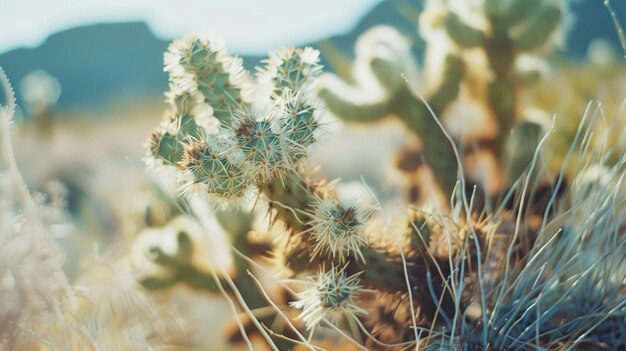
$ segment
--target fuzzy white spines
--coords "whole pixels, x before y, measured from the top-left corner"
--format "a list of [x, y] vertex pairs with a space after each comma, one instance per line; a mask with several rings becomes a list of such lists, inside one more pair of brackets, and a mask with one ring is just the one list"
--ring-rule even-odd
[[[170, 91], [167, 95], [171, 118], [149, 139], [150, 154], [165, 164], [182, 170], [179, 177], [184, 192], [191, 193], [200, 188], [205, 188], [206, 192], [230, 199], [242, 196], [248, 184], [259, 184], [278, 179], [284, 179], [296, 170], [297, 163], [306, 157], [308, 147], [315, 142], [318, 125], [316, 111], [317, 107], [308, 91], [320, 73], [319, 53], [312, 48], [298, 49], [290, 48], [271, 55], [257, 82], [252, 82], [238, 59], [228, 55], [221, 40], [211, 36], [196, 36], [192, 35], [171, 44], [165, 56], [165, 70], [169, 73]], [[258, 85], [269, 84], [273, 93], [250, 100], [242, 98], [242, 90], [250, 91], [253, 83]], [[208, 147], [215, 151], [214, 145], [220, 145], [220, 165], [201, 155]], [[229, 179], [219, 176], [218, 168], [222, 168]]]
[[268, 85], [271, 92], [269, 102], [274, 112], [277, 123], [277, 132], [281, 140], [281, 146], [285, 162], [292, 168], [300, 160], [306, 156], [308, 146], [314, 143], [316, 139], [315, 135], [319, 125], [317, 119], [316, 111], [318, 107], [312, 89], [317, 83], [322, 67], [319, 63], [319, 52], [309, 47], [303, 49], [289, 47], [270, 54], [264, 68], [258, 68], [258, 79], [260, 86]]
[[223, 142], [215, 137], [208, 136], [202, 141], [193, 142], [185, 146], [184, 154], [180, 165], [184, 170], [181, 175], [181, 180], [184, 193], [197, 187], [209, 194], [214, 194], [227, 199], [241, 198], [248, 188], [248, 183], [243, 175], [243, 171], [240, 166], [230, 160], [227, 149]]
[[346, 200], [324, 199], [318, 202], [315, 207], [312, 219], [310, 223], [312, 229], [311, 236], [315, 242], [313, 250], [314, 257], [324, 254], [332, 256], [332, 258], [338, 258], [340, 262], [344, 262], [349, 255], [352, 254], [364, 261], [361, 249], [367, 245], [367, 239], [365, 233], [367, 220], [371, 214], [371, 210], [366, 207], [359, 204], [355, 201]]
[[287, 154], [291, 162], [296, 162], [306, 155], [306, 149], [317, 140], [316, 134], [319, 126], [318, 119], [316, 114], [317, 108], [314, 103], [302, 97], [300, 94], [285, 90], [283, 94], [280, 102], [278, 102], [284, 112], [280, 122], [280, 126]]
[[328, 318], [330, 322], [335, 323], [340, 317], [345, 316], [349, 318], [357, 315], [361, 315], [366, 312], [356, 304], [355, 300], [358, 294], [361, 289], [359, 277], [360, 273], [350, 276], [345, 272], [345, 268], [333, 267], [326, 272], [320, 271], [314, 276], [307, 277], [305, 281], [307, 289], [297, 294], [298, 300], [291, 303], [293, 307], [303, 310], [298, 317], [305, 322], [307, 329], [312, 329], [320, 323], [324, 318]]
[[258, 79], [261, 85], [269, 85], [271, 90], [271, 95], [272, 99], [280, 98], [286, 91], [297, 92], [301, 92], [307, 95], [311, 95], [312, 89], [317, 81], [317, 77], [321, 74], [322, 67], [319, 63], [319, 52], [311, 47], [299, 48], [288, 47], [276, 52], [270, 52], [269, 58], [264, 61], [266, 66], [262, 68], [257, 68], [258, 72]]
[[198, 92], [204, 97], [205, 102], [213, 108], [213, 115], [221, 121], [229, 121], [232, 113], [235, 109], [240, 107], [243, 103], [241, 92], [248, 78], [240, 59], [228, 55], [222, 40], [214, 36], [201, 36], [192, 35], [183, 39], [174, 41], [170, 46], [164, 56], [165, 70], [169, 75], [171, 84], [177, 94], [187, 92], [192, 94]]
[[270, 114], [274, 111], [269, 112], [270, 115], [266, 118], [257, 118], [254, 112], [242, 110], [236, 113], [233, 126], [235, 144], [239, 152], [242, 156], [242, 163], [246, 171], [246, 177], [259, 181], [265, 182], [277, 177], [282, 178], [289, 173], [286, 161], [285, 154], [281, 144], [280, 132], [276, 127], [274, 122], [275, 118]]

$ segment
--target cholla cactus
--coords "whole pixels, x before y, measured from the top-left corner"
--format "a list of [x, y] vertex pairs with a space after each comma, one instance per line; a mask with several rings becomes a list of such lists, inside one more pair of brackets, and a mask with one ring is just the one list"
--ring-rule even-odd
[[[319, 95], [331, 111], [342, 120], [353, 122], [373, 122], [391, 115], [401, 119], [407, 127], [419, 137], [424, 158], [443, 194], [449, 198], [457, 182], [458, 172], [454, 151], [447, 136], [442, 132], [431, 112], [447, 126], [462, 152], [466, 154], [465, 175], [492, 195], [511, 185], [519, 176], [530, 160], [538, 141], [526, 137], [524, 145], [508, 145], [511, 128], [523, 130], [532, 122], [522, 121], [523, 113], [520, 103], [520, 89], [528, 83], [533, 74], [522, 64], [537, 58], [534, 54], [557, 39], [564, 7], [558, 0], [518, 1], [450, 1], [432, 0], [427, 2], [420, 19], [420, 30], [427, 43], [423, 74], [419, 75], [407, 41], [392, 27], [377, 27], [369, 30], [357, 42], [354, 75], [355, 86], [331, 76], [324, 80]], [[487, 175], [479, 173], [488, 166]], [[541, 128], [533, 121], [533, 127]], [[422, 100], [430, 106], [430, 111]]]
[[[285, 265], [281, 271], [298, 275], [324, 271], [323, 267], [345, 264], [342, 273], [362, 276], [363, 284], [378, 286], [383, 289], [405, 286], [399, 257], [389, 257], [383, 252], [368, 246], [367, 223], [373, 211], [370, 207], [355, 201], [338, 198], [332, 186], [309, 178], [305, 170], [307, 149], [316, 141], [320, 126], [318, 104], [313, 93], [320, 70], [317, 51], [310, 49], [286, 49], [271, 55], [255, 81], [241, 69], [239, 61], [228, 55], [215, 37], [190, 36], [171, 45], [166, 56], [166, 69], [170, 74], [171, 91], [167, 94], [171, 109], [162, 127], [151, 136], [148, 145], [152, 164], [162, 164], [178, 170], [178, 181], [183, 194], [193, 197], [209, 195], [213, 202], [233, 206], [245, 205], [257, 194], [266, 197], [274, 216], [285, 226], [287, 237], [285, 247], [275, 250], [274, 261]], [[174, 257], [170, 265], [167, 255], [157, 254], [157, 263], [167, 267], [177, 261]], [[162, 285], [156, 276], [143, 282], [154, 287], [168, 287], [172, 282]], [[243, 245], [238, 250], [249, 252], [245, 238], [233, 240]], [[360, 273], [365, 263], [377, 269], [369, 273]], [[181, 277], [193, 271], [178, 269], [180, 281], [191, 281]], [[213, 111], [213, 117], [205, 114], [201, 118], [192, 111]], [[243, 278], [237, 274], [239, 285]]]
[[[354, 87], [347, 86], [336, 78], [329, 76], [320, 89], [319, 95], [329, 109], [342, 120], [360, 122], [374, 122], [391, 115], [397, 116], [413, 131], [423, 138], [423, 151], [428, 164], [435, 174], [437, 183], [447, 195], [451, 194], [457, 180], [457, 166], [453, 149], [444, 134], [425, 107], [404, 79], [416, 79], [417, 74], [407, 41], [396, 31], [389, 27], [377, 27], [368, 31], [357, 42], [357, 60], [354, 71], [358, 86]], [[457, 96], [459, 83], [463, 76], [464, 64], [460, 57], [450, 56], [446, 61], [446, 72], [439, 88], [429, 100], [437, 115]]]
[[[369, 210], [356, 204], [352, 205], [334, 199], [332, 187], [307, 181], [299, 169], [305, 164], [307, 148], [314, 143], [319, 125], [315, 98], [311, 94], [320, 70], [316, 51], [310, 48], [300, 49], [286, 49], [270, 57], [264, 68], [260, 68], [258, 82], [254, 84], [247, 73], [241, 71], [236, 59], [230, 56], [216, 43], [218, 39], [192, 36], [172, 44], [166, 56], [166, 69], [170, 71], [171, 91], [169, 95], [174, 116], [150, 137], [149, 148], [154, 161], [179, 168], [179, 179], [182, 189], [197, 188], [192, 194], [210, 194], [222, 201], [245, 203], [247, 193], [259, 192], [266, 196], [276, 215], [289, 230], [290, 236], [306, 235], [304, 248], [312, 253], [303, 257], [313, 257], [329, 263], [346, 261], [348, 256], [357, 256], [365, 260], [364, 248], [367, 242], [364, 229]], [[229, 108], [230, 115], [213, 116], [221, 124], [213, 131], [198, 125], [197, 119], [184, 112], [198, 109], [198, 105], [215, 103], [228, 100], [228, 106], [211, 108], [215, 111]], [[214, 94], [221, 94], [220, 89], [203, 91], [197, 86], [214, 86], [218, 76], [228, 88], [227, 99], [215, 99]], [[199, 92], [206, 98], [186, 98]], [[294, 266], [304, 266], [291, 261], [294, 265], [288, 269], [301, 271]], [[212, 62], [201, 57], [216, 58]]]
[[[198, 186], [203, 193], [213, 194], [220, 198], [233, 199], [242, 199], [254, 185], [267, 184], [277, 179], [282, 180], [293, 172], [297, 163], [306, 153], [306, 148], [315, 141], [316, 126], [314, 102], [304, 85], [319, 72], [316, 53], [312, 49], [298, 50], [285, 50], [271, 59], [262, 75], [267, 77], [272, 90], [270, 94], [252, 91], [249, 74], [243, 71], [239, 60], [228, 55], [221, 47], [219, 39], [192, 36], [171, 45], [166, 55], [166, 70], [170, 73], [171, 91], [169, 95], [172, 117], [150, 140], [150, 154], [159, 161], [182, 169], [181, 182], [185, 188]], [[255, 100], [245, 95], [265, 95]]]
[[[159, 289], [182, 281], [196, 288], [210, 290], [224, 282], [271, 348], [293, 337], [292, 344], [280, 344], [284, 349], [297, 345], [311, 349], [340, 334], [361, 349], [434, 349], [467, 350], [562, 349], [583, 347], [623, 348], [626, 269], [624, 259], [623, 204], [615, 194], [623, 194], [624, 159], [612, 164], [592, 151], [577, 159], [581, 170], [608, 167], [610, 176], [596, 187], [586, 178], [564, 182], [564, 173], [548, 174], [541, 161], [548, 151], [541, 150], [547, 137], [537, 123], [522, 120], [519, 93], [526, 77], [514, 68], [523, 55], [547, 46], [560, 24], [563, 8], [557, 2], [533, 1], [537, 13], [524, 1], [445, 2], [432, 0], [421, 19], [430, 29], [426, 68], [434, 64], [430, 55], [445, 53], [434, 83], [428, 80], [422, 87], [406, 41], [390, 28], [379, 28], [364, 35], [357, 45], [357, 84], [368, 100], [356, 98], [345, 85], [321, 84], [317, 80], [321, 70], [314, 49], [287, 49], [271, 55], [254, 80], [214, 37], [190, 36], [171, 45], [166, 56], [166, 70], [170, 75], [169, 110], [165, 123], [149, 138], [150, 162], [174, 168], [182, 195], [228, 206], [215, 207], [226, 229], [241, 215], [246, 226], [230, 229], [237, 256], [249, 254], [252, 260], [268, 254], [282, 276], [273, 276], [286, 292], [283, 303], [255, 301], [254, 307], [272, 307], [293, 333], [269, 327], [246, 305], [259, 293], [248, 291], [249, 280], [242, 272], [255, 267], [249, 262], [238, 261], [234, 278], [222, 271], [212, 284], [199, 284], [188, 277], [206, 277], [184, 258], [194, 250], [180, 233], [177, 254], [157, 252], [155, 262], [175, 272]], [[339, 195], [341, 186], [308, 172], [307, 150], [318, 141], [320, 106], [314, 93], [341, 119], [370, 122], [394, 114], [420, 137], [425, 158], [442, 193], [451, 198], [448, 204], [432, 198], [428, 207], [411, 208], [404, 217], [389, 226], [379, 209]], [[248, 236], [254, 214], [245, 204], [266, 200], [273, 234], [264, 250], [254, 251]], [[460, 128], [449, 134], [446, 128], [455, 124], [437, 119], [468, 105], [468, 114], [496, 127], [486, 130]], [[594, 123], [582, 124], [572, 147], [591, 151]], [[465, 183], [472, 180], [487, 194], [481, 198]], [[484, 169], [481, 157], [491, 160], [493, 168]], [[434, 43], [442, 34], [446, 40], [443, 49]], [[241, 325], [244, 340], [252, 326]], [[486, 154], [468, 147], [477, 142]]]
[[[511, 128], [523, 117], [520, 108], [520, 90], [528, 80], [528, 73], [522, 64], [542, 48], [555, 44], [558, 40], [565, 4], [557, 0], [521, 1], [479, 1], [474, 3], [457, 1], [444, 5], [442, 1], [429, 1], [421, 21], [421, 28], [427, 40], [443, 39], [448, 51], [459, 54], [464, 60], [473, 62], [472, 71], [486, 70], [488, 74], [467, 73], [464, 80], [478, 90], [472, 93], [483, 95], [476, 99], [487, 107], [489, 121], [498, 127], [497, 133], [493, 138], [496, 156], [502, 158], [505, 144]], [[438, 59], [437, 54], [428, 52], [426, 59], [427, 64]], [[435, 51], [439, 50], [434, 43], [428, 47]], [[481, 61], [486, 65], [476, 67], [476, 63]], [[520, 175], [514, 174], [513, 181]]]

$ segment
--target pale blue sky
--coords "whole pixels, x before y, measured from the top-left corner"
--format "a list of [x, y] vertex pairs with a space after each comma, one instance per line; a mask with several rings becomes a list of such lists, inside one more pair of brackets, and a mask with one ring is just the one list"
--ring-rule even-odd
[[293, 0], [52, 0], [0, 0], [0, 53], [16, 47], [35, 46], [41, 43], [48, 35], [61, 30], [89, 23], [145, 20], [159, 37], [166, 39], [178, 37], [192, 31], [213, 30], [226, 39], [231, 50], [242, 54], [253, 53], [264, 53], [269, 49], [288, 44], [298, 44], [329, 35], [349, 30], [371, 7], [382, 0], [317, 0], [313, 1]]

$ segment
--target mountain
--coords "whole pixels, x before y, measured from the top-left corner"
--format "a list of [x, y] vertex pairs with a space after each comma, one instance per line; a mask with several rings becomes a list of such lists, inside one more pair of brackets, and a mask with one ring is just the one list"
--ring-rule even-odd
[[[23, 76], [36, 69], [42, 69], [59, 80], [63, 90], [58, 103], [59, 107], [75, 106], [95, 108], [117, 99], [127, 100], [160, 94], [167, 89], [167, 77], [162, 68], [162, 58], [169, 42], [156, 38], [144, 22], [97, 24], [79, 27], [53, 34], [40, 47], [17, 49], [0, 55], [0, 63], [14, 83], [18, 83]], [[323, 62], [329, 70], [346, 70], [353, 54], [353, 45], [360, 33], [375, 25], [385, 24], [394, 25], [402, 32], [415, 38], [415, 49], [418, 54], [424, 44], [416, 34], [417, 17], [424, 1], [414, 0], [383, 0], [363, 17], [350, 32], [313, 43], [330, 59]], [[568, 56], [578, 58], [584, 57], [588, 43], [596, 37], [605, 37], [619, 48], [614, 26], [606, 9], [599, 0], [572, 1], [573, 18], [577, 19], [569, 33], [566, 48], [563, 53]], [[245, 67], [252, 68], [260, 62], [261, 57], [243, 57]], [[626, 19], [626, 5], [615, 9], [621, 19]]]
[[0, 56], [0, 62], [9, 77], [17, 84], [23, 76], [36, 69], [44, 70], [60, 81], [62, 91], [58, 104], [61, 106], [76, 105], [87, 107], [103, 103], [108, 98], [124, 98], [126, 94], [139, 95], [152, 95], [163, 91], [167, 86], [166, 75], [162, 73], [162, 56], [169, 43], [156, 38], [145, 23], [112, 23], [108, 24], [98, 24], [74, 28], [51, 35], [40, 47], [14, 50]]
[[[0, 54], [0, 64], [12, 80], [17, 86], [22, 78], [33, 70], [42, 69], [58, 80], [62, 88], [61, 95], [57, 103], [59, 107], [77, 106], [87, 108], [97, 108], [115, 99], [127, 100], [161, 94], [167, 89], [167, 76], [163, 71], [163, 53], [167, 48], [169, 42], [156, 37], [144, 22], [132, 22], [130, 23], [115, 23], [97, 24], [78, 27], [56, 33], [47, 38], [43, 44], [34, 48], [21, 48]], [[379, 24], [392, 24], [411, 34], [415, 33], [415, 26], [398, 12], [397, 6], [407, 1], [389, 0], [380, 3], [361, 19], [355, 28], [348, 33], [330, 38], [321, 42], [332, 43], [334, 47], [339, 48], [341, 56], [351, 57], [354, 43], [359, 34], [371, 26]], [[248, 70], [259, 64], [262, 57], [243, 56], [244, 64]], [[333, 69], [334, 65], [324, 59], [323, 64], [329, 69]], [[318, 47], [317, 42], [310, 45]]]

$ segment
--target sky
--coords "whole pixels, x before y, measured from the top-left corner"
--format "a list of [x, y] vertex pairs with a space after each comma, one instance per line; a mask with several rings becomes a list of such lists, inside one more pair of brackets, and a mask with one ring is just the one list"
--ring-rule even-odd
[[317, 0], [313, 1], [297, 0], [53, 0], [0, 0], [0, 53], [19, 47], [30, 47], [40, 45], [48, 35], [68, 28], [94, 23], [145, 20], [159, 38], [172, 39], [193, 31], [207, 30], [216, 32], [228, 42], [231, 49], [241, 54], [252, 54], [265, 53], [268, 49], [288, 44], [295, 45], [348, 30], [373, 6], [383, 0]]

